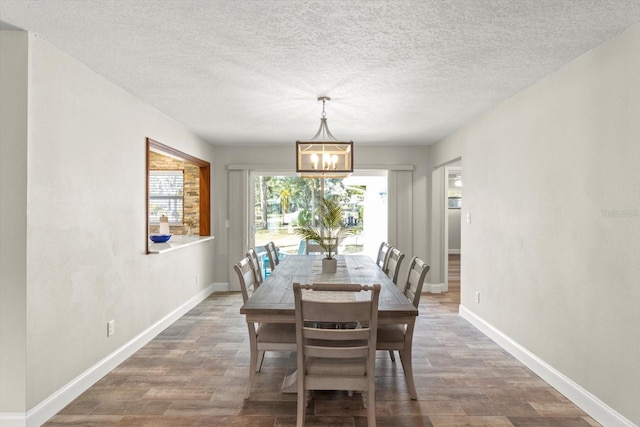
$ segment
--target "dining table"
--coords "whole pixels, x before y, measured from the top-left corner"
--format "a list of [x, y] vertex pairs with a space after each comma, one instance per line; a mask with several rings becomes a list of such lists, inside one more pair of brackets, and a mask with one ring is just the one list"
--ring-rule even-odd
[[[402, 324], [413, 328], [419, 311], [369, 255], [343, 254], [337, 256], [337, 269], [335, 273], [322, 273], [322, 255], [286, 255], [242, 306], [239, 312], [245, 315], [247, 323], [295, 323], [295, 306], [293, 290], [293, 283], [309, 284], [320, 283], [361, 284], [366, 285], [381, 284], [378, 307], [378, 324]], [[412, 334], [408, 334], [403, 364], [410, 394], [413, 399], [418, 399], [412, 374], [411, 351]], [[285, 378], [281, 391], [295, 393], [295, 373]]]

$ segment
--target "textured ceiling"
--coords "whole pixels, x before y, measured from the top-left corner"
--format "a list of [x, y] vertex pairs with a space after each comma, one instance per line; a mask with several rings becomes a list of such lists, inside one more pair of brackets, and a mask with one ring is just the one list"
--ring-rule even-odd
[[216, 1], [194, 0], [83, 0], [0, 0], [0, 22], [35, 33], [115, 83], [180, 122], [213, 144], [282, 144], [312, 137], [318, 128], [322, 104], [315, 99], [322, 94], [332, 97], [326, 108], [329, 126], [334, 136], [361, 144], [432, 144], [466, 122], [640, 21], [640, 0], [391, 0], [387, 1], [309, 0]]

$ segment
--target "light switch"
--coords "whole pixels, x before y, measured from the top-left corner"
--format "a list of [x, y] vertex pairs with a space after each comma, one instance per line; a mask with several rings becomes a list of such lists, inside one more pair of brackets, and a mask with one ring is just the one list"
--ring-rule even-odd
[[471, 220], [470, 213], [467, 213], [466, 216], [466, 221], [469, 225], [471, 222]]

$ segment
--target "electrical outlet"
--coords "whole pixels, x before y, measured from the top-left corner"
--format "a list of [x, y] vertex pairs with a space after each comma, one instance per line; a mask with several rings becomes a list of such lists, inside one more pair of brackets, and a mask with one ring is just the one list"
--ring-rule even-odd
[[475, 294], [476, 296], [476, 303], [478, 303], [479, 305], [480, 301], [480, 292], [478, 291], [477, 290]]
[[107, 337], [108, 337], [112, 336], [115, 332], [115, 320], [112, 320], [107, 323]]
[[196, 286], [198, 283], [199, 285], [199, 274], [196, 274], [195, 279]]

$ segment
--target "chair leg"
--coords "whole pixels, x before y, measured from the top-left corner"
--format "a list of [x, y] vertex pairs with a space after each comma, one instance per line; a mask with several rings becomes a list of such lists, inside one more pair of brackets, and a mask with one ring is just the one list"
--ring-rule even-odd
[[256, 368], [258, 361], [257, 341], [257, 337], [255, 332], [255, 328], [253, 323], [248, 323], [249, 338], [250, 348], [249, 379], [246, 389], [245, 394], [245, 399], [249, 398], [255, 377]]
[[255, 366], [255, 371], [260, 373], [265, 353], [265, 351], [260, 351], [258, 355], [257, 360]]
[[389, 354], [392, 362], [396, 362], [395, 361], [394, 351], [393, 350], [389, 350]]
[[366, 395], [366, 403], [365, 407], [367, 410], [367, 419], [368, 427], [376, 427], [376, 416], [375, 385], [375, 379], [373, 378], [369, 381], [368, 390], [363, 393], [363, 400]]
[[245, 399], [248, 399], [251, 393], [253, 383], [255, 378], [256, 370], [256, 366], [258, 357], [257, 352], [252, 347], [251, 351], [249, 367], [249, 380], [246, 388], [245, 395]]
[[417, 400], [417, 392], [414, 381], [413, 377], [411, 355], [407, 358], [404, 351], [399, 351], [400, 359], [402, 364], [405, 377], [409, 390], [410, 395], [412, 400]]
[[297, 400], [297, 414], [296, 427], [303, 427], [304, 425], [306, 408], [308, 400], [305, 392], [303, 393], [298, 393]]
[[368, 403], [367, 408], [367, 417], [368, 427], [376, 427], [375, 401], [375, 398], [374, 393], [369, 393]]

